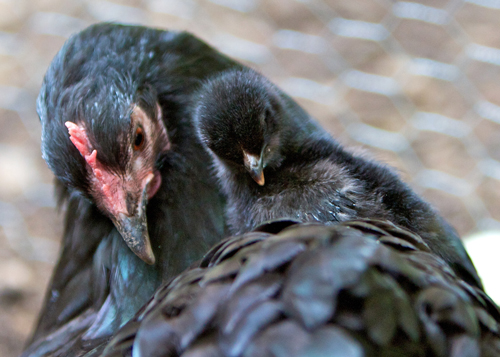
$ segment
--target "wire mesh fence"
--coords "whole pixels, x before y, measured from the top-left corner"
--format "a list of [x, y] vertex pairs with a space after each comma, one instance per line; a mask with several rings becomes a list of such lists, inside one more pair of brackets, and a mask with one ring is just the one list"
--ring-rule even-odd
[[403, 178], [440, 211], [462, 236], [482, 230], [500, 228], [500, 0], [423, 0], [412, 2], [380, 0], [176, 0], [122, 1], [2, 0], [0, 6], [0, 235], [0, 325], [0, 356], [17, 355], [30, 329], [57, 254], [62, 222], [55, 209], [51, 186], [52, 176], [39, 156], [40, 128], [35, 110], [35, 100], [45, 71], [52, 58], [70, 34], [98, 21], [114, 21], [190, 31], [225, 53], [259, 70], [292, 96], [325, 126], [341, 143], [362, 147], [378, 159], [398, 168]]

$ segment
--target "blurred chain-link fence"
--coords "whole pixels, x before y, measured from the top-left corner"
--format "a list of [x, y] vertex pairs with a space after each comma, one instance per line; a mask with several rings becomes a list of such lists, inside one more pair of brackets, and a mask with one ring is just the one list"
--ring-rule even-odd
[[0, 356], [17, 355], [32, 325], [57, 254], [62, 222], [55, 210], [51, 185], [52, 176], [40, 157], [39, 144], [40, 128], [35, 110], [35, 101], [44, 73], [52, 58], [70, 34], [98, 21], [128, 22], [163, 28], [189, 30], [225, 53], [259, 70], [295, 98], [336, 137], [345, 144], [365, 147], [373, 156], [398, 168], [404, 179], [437, 208], [455, 226], [462, 236], [482, 230], [500, 228], [500, 0], [423, 0], [412, 2], [377, 0], [154, 0], [133, 1], [0, 0]]

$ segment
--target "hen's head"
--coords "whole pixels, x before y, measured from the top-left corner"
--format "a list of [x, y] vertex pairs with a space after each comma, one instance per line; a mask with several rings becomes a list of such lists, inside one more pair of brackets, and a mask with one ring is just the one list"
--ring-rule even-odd
[[170, 144], [155, 90], [149, 86], [135, 87], [133, 81], [121, 80], [106, 80], [83, 80], [77, 85], [67, 87], [58, 98], [54, 111], [56, 118], [44, 118], [45, 106], [54, 105], [46, 100], [47, 82], [38, 101], [38, 107], [43, 126], [42, 139], [42, 147], [43, 155], [49, 166], [63, 183], [79, 191], [94, 202], [102, 212], [110, 218], [132, 251], [148, 264], [155, 264], [155, 258], [152, 250], [147, 227], [146, 205], [159, 189], [162, 180], [158, 167], [161, 158], [170, 148]]

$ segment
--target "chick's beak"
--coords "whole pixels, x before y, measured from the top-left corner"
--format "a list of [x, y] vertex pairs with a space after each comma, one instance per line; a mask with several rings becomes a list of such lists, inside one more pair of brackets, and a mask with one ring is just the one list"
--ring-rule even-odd
[[146, 263], [151, 265], [155, 264], [155, 257], [151, 245], [148, 231], [146, 209], [148, 198], [148, 187], [153, 179], [154, 175], [150, 174], [147, 178], [136, 208], [134, 212], [128, 214], [121, 212], [117, 213], [112, 219], [114, 224], [123, 238], [129, 248], [142, 260]]
[[244, 164], [246, 169], [254, 181], [261, 186], [265, 185], [265, 180], [263, 172], [262, 156], [258, 156], [250, 154], [243, 150], [244, 156]]

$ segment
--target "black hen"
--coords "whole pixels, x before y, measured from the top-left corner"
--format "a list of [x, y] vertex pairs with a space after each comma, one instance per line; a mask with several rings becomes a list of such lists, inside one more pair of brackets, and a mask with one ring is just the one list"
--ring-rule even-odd
[[158, 290], [152, 300], [127, 324], [120, 330], [110, 343], [104, 343], [87, 356], [175, 356], [196, 357], [335, 356], [343, 357], [374, 356], [476, 356], [491, 357], [500, 355], [500, 312], [497, 306], [479, 289], [458, 278], [445, 262], [434, 254], [420, 237], [389, 222], [363, 220], [346, 222], [331, 226], [316, 224], [293, 225], [289, 222], [270, 223], [256, 231], [228, 239], [215, 246], [200, 263], [178, 276], [174, 281]]
[[191, 93], [205, 77], [238, 65], [191, 35], [132, 26], [97, 24], [70, 38], [54, 59], [45, 76], [37, 106], [42, 125], [42, 155], [56, 176], [59, 202], [67, 207], [62, 250], [31, 345], [24, 355], [45, 353], [80, 340], [89, 347], [90, 341], [108, 336], [132, 316], [163, 281], [178, 274], [223, 236], [225, 231], [223, 199], [207, 168], [208, 156], [197, 140], [190, 119], [189, 103]]
[[359, 218], [385, 219], [414, 231], [422, 236], [431, 249], [449, 263], [457, 273], [468, 282], [482, 288], [480, 280], [471, 261], [455, 231], [426, 203], [421, 199], [389, 168], [373, 161], [348, 152], [322, 130], [299, 108], [281, 95], [279, 89], [259, 74], [250, 70], [230, 70], [207, 81], [199, 92], [195, 123], [201, 140], [212, 156], [219, 180], [228, 200], [227, 217], [232, 233], [242, 233], [265, 221], [284, 217], [306, 222], [339, 222]]

